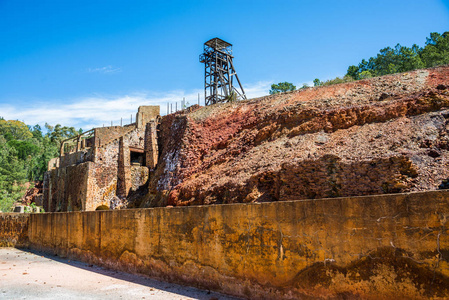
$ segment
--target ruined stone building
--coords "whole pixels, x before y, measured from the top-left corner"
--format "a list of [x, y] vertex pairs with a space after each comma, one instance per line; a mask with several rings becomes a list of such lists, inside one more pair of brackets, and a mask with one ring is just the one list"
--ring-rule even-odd
[[122, 206], [129, 194], [135, 192], [147, 182], [150, 171], [156, 167], [158, 154], [156, 129], [160, 118], [160, 106], [141, 106], [138, 110], [135, 123], [123, 126], [116, 126], [95, 128], [76, 137], [61, 142], [60, 156], [51, 160], [44, 178], [44, 195], [43, 204], [45, 211], [51, 212], [62, 211], [74, 211], [116, 208]]

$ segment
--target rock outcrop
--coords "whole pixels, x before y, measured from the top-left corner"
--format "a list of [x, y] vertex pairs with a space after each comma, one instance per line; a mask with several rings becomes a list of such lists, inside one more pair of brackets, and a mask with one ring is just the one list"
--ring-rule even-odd
[[149, 183], [149, 194], [142, 206], [209, 204], [294, 200], [431, 190], [436, 189], [449, 175], [449, 66], [392, 75], [325, 87], [316, 87], [239, 102], [220, 104], [204, 107], [193, 107], [188, 110], [163, 117], [159, 129], [159, 163]]

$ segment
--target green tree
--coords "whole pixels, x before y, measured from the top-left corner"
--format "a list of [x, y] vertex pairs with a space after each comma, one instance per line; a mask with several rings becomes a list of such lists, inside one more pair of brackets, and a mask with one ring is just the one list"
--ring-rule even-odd
[[405, 47], [401, 47], [398, 54], [400, 56], [401, 62], [401, 72], [404, 72], [412, 70], [424, 68], [425, 66], [424, 62], [423, 62], [421, 57], [420, 54], [422, 50], [418, 45], [414, 44], [411, 48]]
[[19, 200], [24, 190], [23, 184], [26, 180], [26, 171], [24, 163], [18, 159], [16, 149], [9, 146], [4, 137], [0, 134], [0, 211], [9, 211], [13, 203]]
[[372, 78], [373, 76], [371, 72], [372, 71], [367, 70], [366, 71], [362, 71], [359, 75], [358, 73], [358, 78], [361, 79], [365, 79]]
[[425, 67], [432, 67], [442, 65], [449, 64], [449, 32], [445, 32], [441, 34], [434, 32], [432, 32], [426, 42], [426, 46], [422, 49], [421, 53], [421, 57]]
[[21, 140], [32, 137], [32, 133], [29, 130], [28, 126], [23, 123], [24, 122], [14, 120], [10, 120], [8, 121], [3, 119], [1, 120], [0, 121], [0, 134], [4, 136], [7, 140], [13, 140], [11, 139]]
[[78, 132], [74, 127], [61, 126], [63, 125], [58, 124], [54, 127], [47, 124], [45, 125], [48, 131], [47, 135], [48, 134], [52, 142], [60, 142], [64, 140], [78, 135], [83, 132], [81, 128]]
[[35, 180], [42, 180], [49, 160], [59, 155], [59, 147], [62, 140], [73, 137], [83, 132], [81, 128], [78, 132], [75, 128], [61, 125], [52, 126], [48, 124], [44, 125], [47, 131], [44, 135], [40, 126], [36, 125], [32, 127], [26, 125], [22, 122], [13, 120], [8, 121], [0, 116], [0, 211], [9, 211], [14, 202], [20, 200], [25, 189], [25, 182]]
[[316, 87], [317, 86], [321, 86], [322, 84], [323, 83], [319, 80], [321, 79], [315, 78], [313, 81], [314, 86]]
[[36, 138], [38, 140], [42, 140], [43, 135], [42, 131], [41, 126], [37, 124], [31, 128], [31, 126], [28, 126], [34, 138]]
[[368, 59], [368, 61], [364, 59], [357, 66], [353, 65], [348, 68], [346, 75], [356, 80], [400, 72], [404, 72], [412, 70], [449, 64], [449, 31], [442, 34], [434, 32], [427, 39], [425, 48], [421, 48], [415, 44], [410, 47], [402, 46], [398, 43], [394, 48], [388, 47], [381, 49], [377, 55]]
[[291, 83], [287, 82], [281, 82], [277, 84], [272, 84], [269, 93], [272, 94], [276, 94], [289, 91], [293, 91], [296, 90], [296, 86]]
[[349, 76], [355, 80], [361, 79], [359, 77], [359, 67], [357, 66], [351, 65], [350, 67], [349, 65], [347, 72], [347, 76]]

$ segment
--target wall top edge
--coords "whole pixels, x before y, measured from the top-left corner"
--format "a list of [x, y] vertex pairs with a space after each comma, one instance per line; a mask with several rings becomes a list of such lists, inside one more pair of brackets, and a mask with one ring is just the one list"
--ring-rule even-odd
[[285, 205], [291, 203], [301, 203], [320, 202], [351, 201], [349, 200], [358, 201], [366, 200], [370, 201], [383, 200], [390, 198], [429, 197], [435, 196], [441, 198], [447, 198], [449, 202], [449, 190], [436, 190], [432, 191], [424, 191], [404, 193], [385, 194], [377, 195], [354, 196], [346, 197], [325, 198], [315, 199], [290, 200], [282, 201], [251, 203], [238, 203], [224, 204], [200, 205], [168, 207], [138, 208], [119, 210], [82, 211], [62, 212], [29, 213], [26, 214], [22, 213], [0, 213], [0, 215], [37, 215], [60, 214], [84, 214], [88, 213], [92, 214], [99, 213], [114, 213], [128, 211], [149, 211], [154, 210], [171, 211], [175, 210], [200, 209], [211, 208], [218, 209], [218, 207], [229, 207], [258, 206]]

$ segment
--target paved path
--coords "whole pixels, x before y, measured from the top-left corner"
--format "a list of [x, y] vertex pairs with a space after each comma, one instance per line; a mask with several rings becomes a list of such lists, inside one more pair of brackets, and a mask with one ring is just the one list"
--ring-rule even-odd
[[60, 300], [71, 299], [179, 299], [227, 300], [236, 299], [224, 295], [154, 280], [136, 275], [113, 271], [83, 263], [37, 253], [33, 253], [11, 248], [0, 248], [0, 299], [56, 299]]

